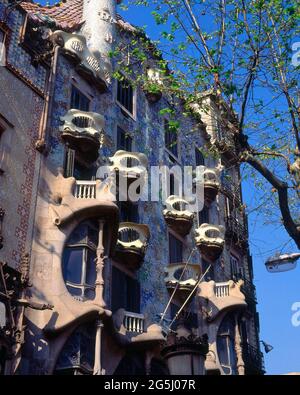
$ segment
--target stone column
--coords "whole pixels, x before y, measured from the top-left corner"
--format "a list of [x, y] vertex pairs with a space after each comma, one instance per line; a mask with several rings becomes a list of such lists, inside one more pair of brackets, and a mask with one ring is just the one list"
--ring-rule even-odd
[[83, 28], [83, 31], [87, 39], [88, 45], [91, 49], [99, 51], [102, 55], [106, 56], [111, 49], [114, 41], [116, 25], [116, 0], [84, 0], [83, 19], [85, 20], [85, 24]]
[[238, 319], [238, 315], [235, 315], [235, 348], [237, 359], [237, 365], [238, 375], [245, 375], [245, 366], [242, 354], [242, 350], [241, 339], [239, 328]]
[[103, 324], [100, 318], [96, 322], [96, 330], [95, 349], [95, 353], [94, 368], [93, 375], [101, 375], [103, 374], [102, 367], [101, 348], [102, 338], [102, 332]]
[[98, 221], [99, 225], [99, 236], [98, 244], [96, 252], [96, 270], [97, 276], [96, 274], [95, 293], [95, 299], [97, 303], [101, 305], [101, 307], [105, 308], [105, 303], [103, 294], [104, 292], [104, 283], [103, 274], [105, 257], [104, 256], [103, 234], [104, 230], [104, 223], [103, 219]]

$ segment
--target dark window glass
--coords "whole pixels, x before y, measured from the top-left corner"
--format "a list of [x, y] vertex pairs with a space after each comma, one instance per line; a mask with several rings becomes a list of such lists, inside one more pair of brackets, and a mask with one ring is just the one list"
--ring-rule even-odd
[[5, 34], [4, 34], [3, 30], [0, 29], [0, 43], [3, 43], [4, 41]]
[[139, 221], [138, 205], [130, 202], [119, 202], [120, 216], [120, 222], [133, 222], [138, 223]]
[[183, 260], [183, 246], [182, 242], [171, 234], [169, 234], [169, 262], [172, 263], [181, 263]]
[[86, 284], [93, 286], [94, 286], [96, 279], [96, 255], [95, 251], [89, 250], [87, 250], [87, 259], [86, 274], [86, 278], [85, 280]]
[[176, 157], [178, 157], [178, 134], [177, 130], [172, 129], [169, 127], [169, 123], [166, 119], [164, 124], [165, 134], [165, 147]]
[[117, 129], [117, 150], [124, 150], [130, 152], [132, 151], [132, 137], [121, 128], [119, 126]]
[[67, 148], [66, 152], [65, 165], [64, 174], [66, 178], [70, 177], [74, 177], [78, 180], [85, 180], [87, 181], [94, 180], [96, 175], [97, 169], [95, 165], [90, 163], [85, 162], [79, 154], [74, 149]]
[[73, 177], [77, 178], [75, 179], [78, 180], [91, 180], [95, 179], [96, 170], [94, 166], [87, 166], [82, 163], [75, 158], [74, 164]]
[[195, 158], [196, 166], [204, 166], [205, 164], [204, 156], [203, 155], [199, 148], [196, 147], [195, 150]]
[[220, 362], [225, 374], [237, 374], [235, 346], [235, 323], [233, 317], [227, 315], [222, 322], [219, 328], [217, 339], [217, 347], [218, 355]]
[[199, 221], [199, 225], [206, 223], [209, 223], [209, 211], [208, 207], [204, 206], [202, 210], [200, 211], [199, 211], [198, 215]]
[[89, 111], [90, 101], [87, 97], [74, 86], [72, 86], [71, 99], [70, 108], [72, 109], [76, 109], [82, 111], [88, 112]]
[[120, 104], [130, 113], [133, 114], [133, 95], [134, 91], [132, 86], [131, 84], [128, 80], [124, 79], [122, 81], [118, 81], [117, 94], [117, 99]]
[[123, 308], [127, 311], [136, 313], [140, 313], [140, 286], [139, 282], [135, 279], [128, 276], [123, 272], [117, 268], [113, 266], [112, 269], [112, 311], [114, 312], [119, 309]]
[[70, 282], [76, 284], [80, 284], [82, 279], [82, 269], [83, 255], [83, 251], [81, 248], [77, 248], [71, 249], [72, 248], [67, 248], [64, 253], [64, 278], [67, 283]]

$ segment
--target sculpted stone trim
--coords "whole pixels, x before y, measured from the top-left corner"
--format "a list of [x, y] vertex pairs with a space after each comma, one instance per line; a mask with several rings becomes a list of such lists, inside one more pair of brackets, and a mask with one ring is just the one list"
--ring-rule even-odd
[[130, 152], [123, 150], [118, 150], [113, 156], [108, 159], [111, 161], [111, 165], [108, 169], [112, 172], [117, 171], [122, 175], [127, 177], [128, 181], [137, 179], [138, 178], [142, 178], [144, 181], [146, 174], [146, 170], [148, 166], [148, 160], [145, 154], [137, 152]]
[[213, 225], [205, 223], [199, 227], [195, 230], [196, 234], [195, 239], [196, 244], [202, 254], [211, 261], [215, 261], [221, 254], [223, 250], [225, 242], [225, 230], [224, 226], [218, 225]]
[[190, 292], [196, 284], [198, 279], [201, 272], [201, 267], [197, 264], [188, 264], [185, 272], [181, 281], [179, 281], [175, 276], [176, 271], [184, 269], [185, 265], [184, 263], [180, 264], [171, 264], [165, 268], [166, 275], [165, 282], [167, 287], [173, 289], [178, 283], [178, 289], [184, 291]]
[[211, 322], [222, 312], [229, 310], [234, 310], [240, 308], [244, 308], [248, 305], [245, 300], [245, 295], [241, 292], [241, 288], [243, 284], [242, 280], [235, 282], [232, 280], [230, 280], [226, 283], [215, 283], [214, 281], [204, 282], [200, 282], [198, 289], [198, 295], [200, 298], [201, 304], [204, 306], [208, 313], [207, 320]]
[[66, 113], [67, 114], [59, 119], [64, 123], [59, 129], [60, 130], [62, 139], [68, 144], [70, 148], [83, 152], [88, 157], [93, 160], [96, 160], [98, 156], [98, 150], [104, 143], [105, 138], [104, 129], [104, 117], [98, 113], [78, 111], [80, 110], [71, 109]]
[[[123, 309], [119, 309], [114, 313], [112, 317], [112, 322], [110, 319], [106, 321], [111, 333], [112, 333], [118, 343], [124, 347], [143, 347], [148, 349], [160, 343], [164, 343], [166, 339], [162, 329], [158, 324], [152, 324], [147, 327], [147, 329], [139, 330], [134, 332], [125, 326], [126, 316], [130, 315], [132, 316], [137, 314], [133, 313], [127, 312]], [[137, 315], [142, 317], [142, 314]]]
[[118, 207], [114, 204], [115, 197], [111, 191], [113, 181], [107, 178], [105, 181], [96, 180], [95, 183], [95, 198], [76, 198], [76, 180], [74, 177], [64, 178], [60, 172], [54, 183], [54, 201], [57, 203], [50, 206], [50, 211], [54, 225], [61, 226], [70, 220], [75, 216], [79, 216], [83, 214], [89, 217], [93, 215], [94, 217], [101, 214], [105, 217], [111, 216], [112, 222], [116, 221], [117, 223]]
[[98, 51], [93, 51], [88, 48], [85, 36], [73, 33], [73, 34], [58, 30], [53, 33], [50, 37], [50, 40], [62, 47], [65, 54], [70, 57], [77, 65], [77, 71], [84, 77], [91, 82], [96, 84], [101, 91], [106, 91], [108, 86], [111, 82], [112, 67], [108, 57], [102, 54]]
[[185, 210], [184, 207], [188, 205], [187, 201], [177, 196], [173, 195], [167, 198], [166, 202], [166, 208], [163, 212], [164, 217], [166, 222], [170, 228], [174, 230], [182, 236], [186, 236], [190, 231], [193, 224], [194, 213], [188, 210]]

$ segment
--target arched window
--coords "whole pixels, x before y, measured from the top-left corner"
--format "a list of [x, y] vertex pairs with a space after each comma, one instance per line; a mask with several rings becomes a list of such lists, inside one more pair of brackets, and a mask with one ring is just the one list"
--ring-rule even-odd
[[95, 296], [96, 266], [96, 251], [98, 243], [98, 225], [96, 221], [87, 221], [80, 224], [71, 235], [67, 242], [63, 256], [63, 276], [68, 290], [75, 299], [82, 301], [89, 300], [93, 300]]
[[57, 361], [54, 373], [56, 375], [92, 375], [94, 367], [95, 351], [96, 323], [91, 321], [91, 323], [82, 325], [75, 330], [67, 341], [62, 350]]
[[225, 374], [228, 375], [233, 375], [237, 374], [236, 358], [235, 345], [235, 321], [233, 315], [227, 315], [223, 320], [219, 328], [217, 338], [217, 348], [219, 360]]

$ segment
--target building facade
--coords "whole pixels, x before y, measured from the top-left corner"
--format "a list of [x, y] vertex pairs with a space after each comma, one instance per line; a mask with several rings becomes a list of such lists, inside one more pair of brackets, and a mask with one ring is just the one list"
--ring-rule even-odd
[[[117, 14], [117, 4], [112, 0], [64, 0], [52, 6], [41, 6], [31, 1], [19, 2], [0, 0], [0, 37], [3, 65], [0, 69], [0, 259], [1, 263], [0, 344], [1, 374], [41, 375], [62, 374], [162, 374], [223, 374], [264, 374], [263, 361], [259, 345], [259, 327], [251, 256], [249, 251], [247, 219], [242, 201], [239, 168], [236, 159], [235, 120], [230, 111], [212, 90], [199, 95], [199, 102], [189, 105], [190, 113], [186, 116], [186, 103], [178, 99], [170, 103], [170, 97], [165, 93], [158, 65], [160, 61], [150, 45], [146, 50], [147, 68], [136, 60], [128, 49], [141, 33]], [[136, 184], [141, 188], [151, 183], [151, 168], [191, 167], [204, 169], [203, 179], [193, 178], [193, 186], [202, 185], [204, 208], [199, 212], [191, 212], [187, 197], [178, 196], [179, 175], [174, 172], [167, 178], [167, 199], [123, 199], [122, 179], [128, 193]], [[135, 82], [135, 76], [143, 74], [157, 87], [151, 90]], [[219, 155], [212, 155], [207, 147], [218, 149]], [[179, 122], [180, 128], [172, 128], [174, 117]], [[112, 57], [117, 45], [119, 49], [117, 57]], [[172, 107], [172, 116], [164, 109]]]

